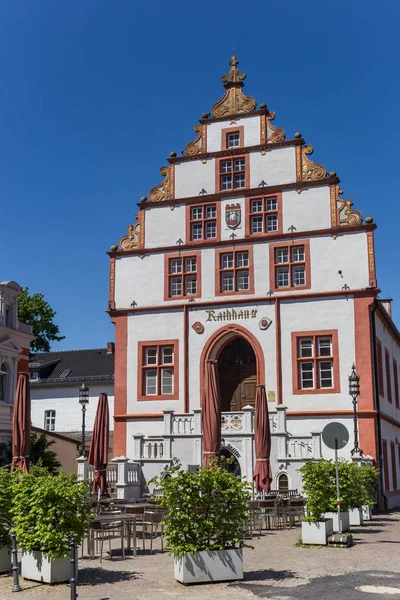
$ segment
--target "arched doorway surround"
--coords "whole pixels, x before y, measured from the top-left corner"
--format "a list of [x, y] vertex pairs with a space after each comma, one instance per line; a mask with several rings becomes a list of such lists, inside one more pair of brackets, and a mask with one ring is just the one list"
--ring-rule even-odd
[[205, 344], [201, 355], [200, 364], [200, 404], [202, 402], [204, 391], [204, 371], [205, 361], [209, 359], [217, 360], [226, 345], [236, 338], [241, 337], [245, 339], [252, 347], [256, 358], [257, 376], [257, 384], [265, 384], [265, 366], [263, 350], [259, 342], [255, 336], [241, 325], [234, 324], [230, 324], [224, 326], [212, 334]]

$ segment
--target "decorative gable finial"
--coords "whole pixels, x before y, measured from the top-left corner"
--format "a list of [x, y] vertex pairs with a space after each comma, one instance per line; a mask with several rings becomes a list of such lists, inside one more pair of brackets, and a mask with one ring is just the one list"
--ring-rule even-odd
[[221, 79], [226, 91], [223, 97], [216, 103], [212, 106], [212, 114], [216, 117], [221, 117], [227, 115], [235, 115], [241, 113], [248, 113], [256, 109], [256, 102], [254, 98], [245, 95], [242, 91], [243, 84], [246, 74], [239, 72], [238, 67], [239, 62], [236, 56], [233, 54], [229, 62], [230, 68], [228, 74], [223, 76]]

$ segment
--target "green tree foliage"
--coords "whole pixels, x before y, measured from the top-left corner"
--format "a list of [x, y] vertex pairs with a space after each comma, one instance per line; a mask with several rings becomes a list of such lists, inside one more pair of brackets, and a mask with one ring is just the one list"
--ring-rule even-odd
[[0, 468], [0, 549], [6, 546], [11, 546], [11, 540], [10, 533], [11, 525], [11, 518], [10, 511], [12, 496], [12, 488], [11, 490], [12, 476], [7, 467]]
[[172, 554], [179, 557], [187, 552], [194, 553], [200, 551], [221, 550], [231, 548], [240, 548], [244, 546], [243, 535], [243, 527], [250, 514], [249, 501], [251, 497], [250, 485], [215, 463], [208, 468], [202, 468], [194, 472], [185, 471], [178, 463], [151, 482], [161, 490], [161, 495], [156, 497], [157, 504], [168, 510], [168, 518], [165, 525], [165, 535]]
[[46, 435], [43, 433], [39, 435], [31, 432], [30, 443], [30, 465], [37, 465], [47, 469], [52, 474], [56, 474], [61, 464], [58, 459], [58, 456], [56, 452], [50, 449], [55, 443], [54, 439], [51, 441], [47, 439]]
[[32, 474], [23, 475], [14, 476], [12, 486], [11, 515], [15, 529], [19, 546], [28, 551], [41, 551], [53, 559], [69, 556], [71, 542], [75, 541], [77, 545], [81, 544], [85, 529], [93, 517], [87, 482], [79, 482], [76, 475], [68, 475], [61, 473], [54, 477], [49, 473], [40, 475]]
[[50, 341], [62, 341], [66, 336], [59, 336], [59, 326], [55, 324], [53, 320], [56, 314], [42, 294], [37, 293], [30, 295], [27, 287], [23, 289], [19, 299], [19, 313], [18, 317], [20, 321], [28, 324], [33, 327], [33, 334], [37, 337], [31, 344], [31, 352], [50, 352]]

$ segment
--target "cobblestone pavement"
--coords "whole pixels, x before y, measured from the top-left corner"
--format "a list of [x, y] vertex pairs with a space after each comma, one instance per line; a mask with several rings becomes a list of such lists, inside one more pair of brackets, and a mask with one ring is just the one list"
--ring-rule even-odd
[[[79, 600], [171, 600], [185, 598], [192, 600], [256, 600], [262, 598], [286, 600], [307, 598], [318, 600], [323, 596], [327, 599], [339, 597], [373, 600], [382, 596], [369, 593], [364, 594], [354, 589], [364, 583], [400, 587], [400, 511], [385, 515], [375, 516], [373, 521], [363, 527], [352, 530], [355, 544], [351, 549], [295, 547], [301, 533], [298, 527], [287, 530], [263, 532], [263, 536], [250, 540], [255, 549], [244, 549], [245, 578], [243, 582], [192, 586], [183, 586], [174, 580], [172, 558], [166, 553], [161, 553], [158, 546], [155, 555], [143, 554], [123, 560], [119, 557], [103, 559], [102, 566], [98, 559], [90, 561], [86, 559], [79, 561]], [[11, 593], [12, 581], [11, 576], [0, 576], [0, 600], [70, 599], [69, 585], [63, 584], [52, 586], [21, 580], [23, 591], [18, 594]], [[345, 574], [345, 578], [334, 577]]]

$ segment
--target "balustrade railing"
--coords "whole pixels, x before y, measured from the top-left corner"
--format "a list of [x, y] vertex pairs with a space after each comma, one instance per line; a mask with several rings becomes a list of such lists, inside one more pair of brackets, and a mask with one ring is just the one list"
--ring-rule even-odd
[[164, 456], [164, 441], [163, 437], [158, 439], [147, 439], [143, 441], [143, 445], [142, 458], [146, 459], [150, 459], [161, 458]]
[[140, 468], [139, 464], [135, 463], [128, 463], [127, 466], [127, 483], [130, 484], [139, 483], [140, 481]]
[[[116, 484], [118, 479], [118, 469], [116, 464], [109, 463], [107, 466], [106, 477], [108, 485], [109, 484]], [[87, 468], [87, 477], [90, 483], [93, 483], [94, 477], [94, 468], [92, 465], [88, 465]]]
[[194, 415], [174, 415], [172, 419], [172, 433], [175, 435], [179, 435], [192, 434], [194, 431]]

